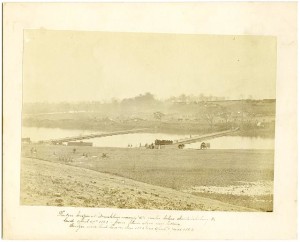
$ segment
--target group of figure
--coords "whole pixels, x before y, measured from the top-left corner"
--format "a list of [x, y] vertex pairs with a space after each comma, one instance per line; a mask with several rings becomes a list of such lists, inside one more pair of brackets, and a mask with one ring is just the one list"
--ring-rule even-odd
[[[210, 143], [208, 143], [202, 142], [200, 146], [200, 149], [206, 149], [210, 148]], [[180, 149], [182, 149], [186, 146], [183, 144], [179, 144], [178, 147]]]
[[71, 157], [69, 156], [59, 156], [58, 160], [59, 158], [59, 161], [69, 162], [72, 162], [73, 161]]
[[36, 156], [37, 152], [36, 148], [32, 147], [31, 150], [31, 155], [35, 154]]
[[102, 153], [102, 158], [108, 158], [108, 154], [106, 153]]
[[154, 149], [155, 147], [154, 143], [149, 144], [151, 145], [145, 144], [145, 147], [148, 149]]

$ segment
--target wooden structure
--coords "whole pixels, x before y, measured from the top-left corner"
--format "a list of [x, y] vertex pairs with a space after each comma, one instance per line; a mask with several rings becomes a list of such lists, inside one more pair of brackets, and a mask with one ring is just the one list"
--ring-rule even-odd
[[160, 140], [156, 139], [155, 141], [155, 145], [168, 145], [173, 144], [173, 141], [171, 140]]
[[59, 144], [59, 143], [75, 141], [94, 138], [100, 137], [104, 137], [118, 135], [134, 133], [137, 133], [149, 130], [150, 129], [145, 128], [144, 129], [140, 129], [126, 130], [112, 132], [106, 133], [91, 134], [87, 135], [82, 135], [78, 136], [61, 138], [48, 140], [43, 140], [39, 142], [42, 143], [48, 143], [55, 144], [53, 143]]
[[203, 135], [195, 136], [185, 139], [179, 140], [175, 142], [173, 142], [172, 146], [175, 146], [176, 144], [177, 148], [179, 144], [189, 144], [201, 141], [207, 140], [218, 137], [224, 136], [234, 132], [238, 131], [239, 128], [234, 128], [236, 129], [232, 129], [224, 131], [207, 134]]
[[70, 146], [93, 146], [93, 143], [91, 142], [85, 142], [79, 141], [81, 142], [68, 142], [67, 145]]
[[22, 138], [22, 143], [31, 143], [31, 142], [30, 138]]

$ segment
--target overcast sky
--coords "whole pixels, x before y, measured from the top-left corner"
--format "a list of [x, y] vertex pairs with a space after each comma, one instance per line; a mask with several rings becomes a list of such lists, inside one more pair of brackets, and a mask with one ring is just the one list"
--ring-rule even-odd
[[255, 98], [275, 98], [276, 66], [276, 39], [272, 37], [246, 36], [229, 36], [158, 34], [63, 31], [33, 30], [26, 30], [24, 34], [23, 85], [23, 96], [24, 102], [30, 102], [89, 101], [94, 101], [107, 99], [132, 97], [145, 92], [151, 92], [158, 98], [167, 98], [171, 96], [183, 94], [225, 96], [234, 99], [251, 96]]

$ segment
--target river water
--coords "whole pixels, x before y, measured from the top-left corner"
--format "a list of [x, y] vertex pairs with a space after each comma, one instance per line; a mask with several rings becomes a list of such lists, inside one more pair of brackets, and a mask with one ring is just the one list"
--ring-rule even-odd
[[[189, 138], [190, 134], [182, 135], [184, 134], [152, 133], [137, 133], [133, 134], [127, 134], [95, 138], [82, 141], [92, 142], [93, 146], [100, 147], [128, 147], [129, 144], [133, 147], [138, 147], [153, 143], [156, 139], [173, 140], [177, 140]], [[204, 141], [210, 143], [210, 148], [213, 149], [274, 149], [274, 139], [268, 138], [251, 137], [231, 136], [225, 136]], [[41, 140], [45, 140], [91, 134], [98, 133], [104, 133], [106, 132], [87, 130], [73, 130], [53, 128], [22, 127], [22, 137], [29, 137], [34, 142]], [[185, 145], [185, 149], [199, 149], [202, 142], [197, 142], [195, 143]]]
[[[274, 149], [274, 139], [268, 138], [252, 137], [230, 136], [222, 136], [224, 137], [220, 137], [204, 141], [210, 143], [210, 148], [213, 149]], [[196, 142], [194, 143], [185, 145], [185, 148], [199, 149], [202, 142]]]
[[[95, 131], [87, 130], [74, 130], [55, 128], [47, 128], [27, 127], [22, 127], [22, 138], [26, 137], [30, 137], [31, 141], [36, 142], [42, 140], [47, 140], [60, 138], [77, 136], [82, 135], [92, 134], [96, 132]], [[102, 132], [98, 132], [96, 133], [100, 133]]]

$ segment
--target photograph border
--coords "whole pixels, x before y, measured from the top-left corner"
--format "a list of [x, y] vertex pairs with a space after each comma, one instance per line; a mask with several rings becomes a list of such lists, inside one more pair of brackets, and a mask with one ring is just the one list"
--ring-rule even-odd
[[[297, 104], [297, 3], [293, 2], [253, 2], [203, 3], [62, 3], [5, 3], [3, 7], [3, 190], [3, 233], [5, 239], [167, 239], [296, 239], [297, 197], [297, 131]], [[277, 49], [276, 112], [274, 202], [274, 213], [257, 213], [182, 211], [139, 210], [87, 208], [63, 208], [74, 213], [79, 211], [89, 213], [93, 212], [114, 213], [122, 215], [168, 215], [179, 216], [183, 214], [189, 215], [213, 217], [215, 222], [206, 225], [186, 222], [195, 229], [191, 231], [170, 233], [166, 231], [155, 232], [151, 231], [133, 231], [87, 230], [81, 230], [77, 232], [67, 227], [57, 216], [62, 208], [56, 207], [30, 206], [20, 206], [21, 111], [22, 105], [22, 69], [23, 29], [48, 29], [131, 32], [184, 33], [229, 35], [233, 34], [254, 35], [269, 35], [277, 37]]]

